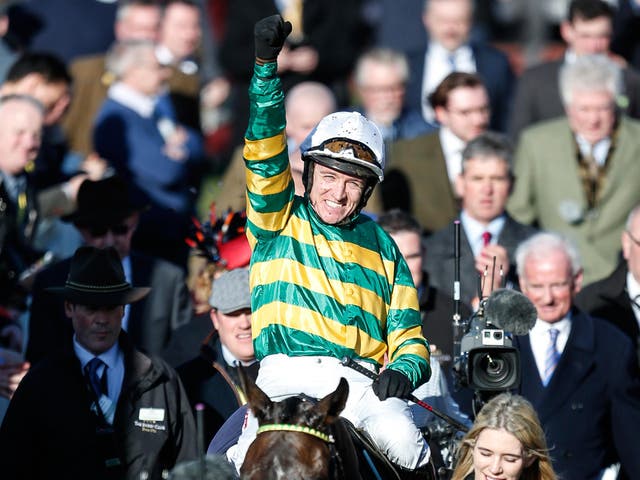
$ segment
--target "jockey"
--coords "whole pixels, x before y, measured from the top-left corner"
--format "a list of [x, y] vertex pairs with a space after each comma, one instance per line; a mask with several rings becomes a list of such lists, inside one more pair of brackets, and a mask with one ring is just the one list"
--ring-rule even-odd
[[[405, 396], [430, 378], [429, 347], [422, 334], [417, 294], [407, 265], [392, 239], [371, 219], [360, 213], [376, 184], [384, 178], [384, 144], [378, 127], [357, 112], [339, 112], [324, 117], [303, 143], [305, 197], [295, 196], [288, 158], [282, 86], [278, 77], [276, 59], [292, 26], [277, 14], [260, 21], [255, 26], [256, 60], [250, 89], [251, 111], [244, 147], [247, 184], [247, 234], [252, 250], [250, 277], [252, 301], [252, 332], [256, 357], [261, 361], [257, 385], [275, 401], [302, 393], [319, 399], [334, 390], [342, 376], [349, 382], [350, 394], [342, 415], [367, 433], [392, 462], [405, 469], [419, 472], [429, 463], [430, 449], [413, 421]], [[257, 428], [257, 421], [250, 415], [246, 429], [227, 455], [239, 469]], [[388, 357], [388, 364], [375, 382], [341, 364], [342, 357], [349, 356], [371, 371], [378, 372]]]

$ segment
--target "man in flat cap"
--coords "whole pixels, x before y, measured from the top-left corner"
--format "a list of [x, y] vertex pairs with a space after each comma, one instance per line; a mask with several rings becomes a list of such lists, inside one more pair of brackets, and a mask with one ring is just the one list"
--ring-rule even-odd
[[182, 385], [175, 371], [162, 360], [148, 356], [135, 349], [121, 327], [125, 305], [138, 301], [149, 293], [149, 288], [134, 288], [126, 280], [118, 252], [113, 248], [79, 247], [71, 261], [69, 275], [63, 287], [52, 287], [48, 290], [64, 299], [65, 312], [71, 320], [74, 332], [72, 347], [66, 351], [47, 357], [27, 374], [14, 394], [0, 431], [0, 470], [5, 478], [36, 479], [54, 476], [67, 479], [163, 479], [177, 462], [196, 458], [196, 431], [192, 413]]
[[255, 358], [251, 332], [251, 302], [249, 282], [249, 272], [247, 268], [238, 268], [226, 272], [214, 280], [209, 302], [210, 306], [211, 332], [201, 344], [199, 355], [177, 368], [192, 406], [200, 403], [204, 404], [204, 432], [205, 441], [212, 439], [224, 422], [241, 406], [246, 403], [246, 397], [242, 389], [238, 371], [240, 364], [244, 367], [245, 372], [255, 380], [257, 376], [259, 365]]

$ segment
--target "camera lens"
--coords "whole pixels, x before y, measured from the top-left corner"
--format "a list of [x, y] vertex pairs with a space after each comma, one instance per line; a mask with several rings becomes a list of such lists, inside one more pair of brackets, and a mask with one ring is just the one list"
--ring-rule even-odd
[[499, 390], [512, 387], [517, 383], [519, 375], [518, 374], [519, 364], [515, 352], [509, 351], [494, 350], [490, 351], [479, 352], [473, 356], [471, 364], [471, 384], [476, 388], [483, 390]]
[[493, 335], [494, 339], [499, 340], [501, 340], [503, 336], [503, 332], [501, 331], [495, 331]]

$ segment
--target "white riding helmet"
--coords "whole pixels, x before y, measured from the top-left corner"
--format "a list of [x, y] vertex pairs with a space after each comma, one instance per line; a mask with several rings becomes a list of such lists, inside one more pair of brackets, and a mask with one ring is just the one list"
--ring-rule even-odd
[[311, 160], [344, 173], [364, 177], [375, 176], [378, 183], [384, 179], [384, 142], [380, 131], [376, 125], [358, 112], [337, 112], [325, 116], [300, 145], [301, 155], [304, 161]]

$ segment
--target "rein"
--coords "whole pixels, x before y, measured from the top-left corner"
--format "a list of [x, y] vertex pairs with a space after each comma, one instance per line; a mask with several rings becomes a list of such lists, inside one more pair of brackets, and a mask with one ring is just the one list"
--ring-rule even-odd
[[306, 426], [289, 424], [267, 424], [259, 427], [256, 434], [273, 431], [289, 431], [303, 433], [313, 436], [331, 444], [335, 443], [334, 436], [326, 434], [318, 430]]

